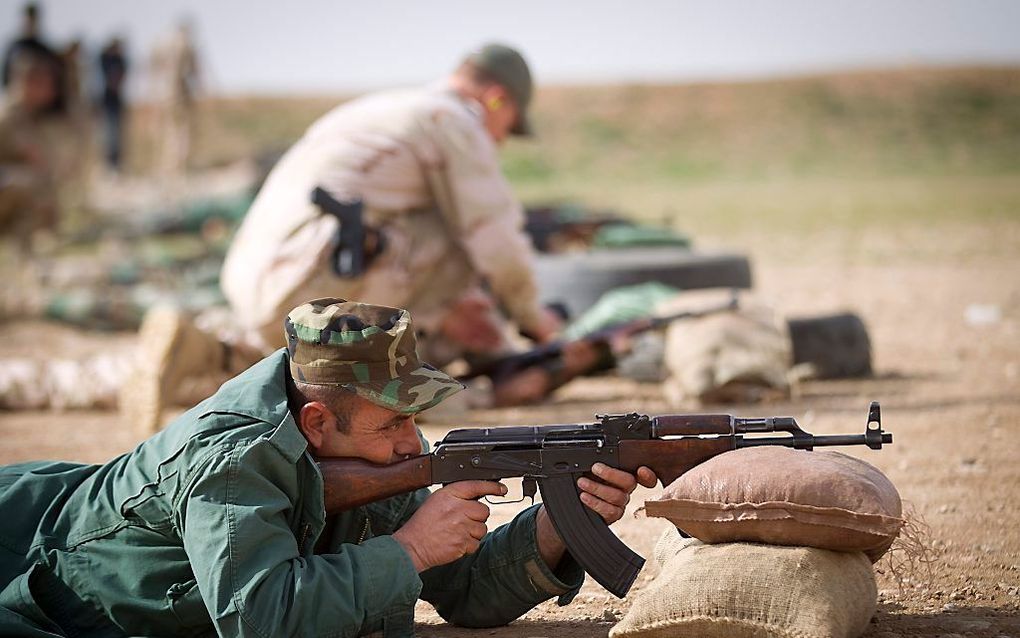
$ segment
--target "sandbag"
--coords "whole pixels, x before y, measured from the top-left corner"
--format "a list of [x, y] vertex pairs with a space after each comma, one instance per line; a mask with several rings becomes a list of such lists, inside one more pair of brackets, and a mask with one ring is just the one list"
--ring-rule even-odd
[[787, 547], [739, 543], [708, 545], [693, 539], [681, 539], [675, 530], [667, 530], [655, 549], [655, 562], [660, 565], [660, 575], [636, 596], [632, 605], [621, 621], [609, 633], [610, 638], [760, 638], [773, 637], [796, 638], [854, 638], [867, 630], [877, 605], [877, 590], [872, 567], [863, 553], [848, 553], [801, 547]]
[[747, 541], [781, 545], [802, 546], [849, 552], [863, 551], [875, 562], [889, 549], [903, 524], [901, 499], [895, 487], [877, 468], [856, 458], [832, 451], [805, 451], [776, 446], [763, 446], [740, 449], [717, 456], [693, 468], [668, 486], [658, 500], [645, 502], [647, 515], [666, 518], [688, 534], [708, 543]]
[[[753, 402], [764, 399], [781, 398], [789, 395], [788, 371], [792, 363], [792, 348], [786, 324], [768, 306], [742, 294], [738, 310], [671, 323], [667, 329], [664, 356], [668, 377], [663, 385], [664, 396], [671, 405], [680, 407], [689, 402], [702, 403]], [[666, 314], [730, 295], [729, 291], [712, 290], [684, 294], [668, 304], [660, 304], [656, 313]]]

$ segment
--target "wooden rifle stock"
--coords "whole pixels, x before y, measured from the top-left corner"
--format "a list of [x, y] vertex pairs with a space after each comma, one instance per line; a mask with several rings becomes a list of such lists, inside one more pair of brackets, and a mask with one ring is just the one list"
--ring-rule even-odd
[[334, 514], [350, 510], [363, 505], [432, 485], [432, 459], [430, 455], [420, 455], [388, 465], [373, 464], [362, 459], [337, 457], [318, 459], [319, 468], [323, 476], [325, 510], [327, 514]]

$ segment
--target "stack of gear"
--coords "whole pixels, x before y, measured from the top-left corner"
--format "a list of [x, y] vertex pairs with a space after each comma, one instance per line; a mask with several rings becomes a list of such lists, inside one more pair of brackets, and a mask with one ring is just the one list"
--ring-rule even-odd
[[648, 515], [666, 518], [677, 527], [662, 537], [654, 555], [661, 571], [653, 583], [638, 596], [628, 613], [609, 635], [613, 637], [699, 636], [737, 638], [768, 635], [850, 638], [864, 633], [877, 606], [877, 589], [871, 564], [887, 552], [904, 524], [901, 501], [896, 488], [878, 469], [858, 459], [834, 452], [809, 452], [769, 446], [747, 448], [725, 453], [695, 467], [672, 483], [658, 500], [645, 503]]

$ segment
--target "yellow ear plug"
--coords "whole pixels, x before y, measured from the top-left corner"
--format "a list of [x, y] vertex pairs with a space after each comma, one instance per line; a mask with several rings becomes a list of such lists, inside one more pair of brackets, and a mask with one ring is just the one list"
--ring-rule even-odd
[[503, 99], [496, 97], [488, 99], [487, 106], [490, 111], [495, 111], [501, 108], [503, 104]]

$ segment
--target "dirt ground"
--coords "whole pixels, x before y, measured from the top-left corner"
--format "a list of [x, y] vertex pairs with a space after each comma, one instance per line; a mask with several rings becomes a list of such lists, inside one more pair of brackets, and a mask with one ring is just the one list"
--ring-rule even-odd
[[[937, 557], [929, 573], [921, 571], [899, 585], [879, 562], [879, 610], [867, 637], [920, 636], [1020, 637], [1020, 275], [1018, 225], [1012, 223], [994, 228], [915, 229], [917, 243], [942, 242], [948, 251], [934, 248], [902, 256], [894, 241], [870, 255], [847, 258], [838, 235], [786, 238], [801, 249], [796, 258], [757, 237], [735, 241], [753, 255], [757, 290], [787, 315], [821, 314], [849, 308], [864, 316], [872, 335], [876, 373], [873, 379], [805, 382], [789, 401], [762, 405], [685, 407], [684, 411], [729, 411], [743, 416], [790, 415], [815, 434], [863, 432], [869, 400], [882, 401], [884, 427], [894, 435], [894, 444], [879, 452], [859, 448], [842, 450], [866, 460], [887, 473], [917, 517], [931, 527], [928, 542]], [[98, 462], [131, 448], [137, 439], [112, 413], [0, 413], [0, 463], [40, 458], [59, 458]], [[427, 604], [418, 605], [420, 636], [449, 637], [471, 636], [576, 638], [605, 635], [656, 574], [647, 566], [626, 599], [616, 599], [589, 580], [572, 606], [541, 605], [508, 627], [490, 630], [466, 630], [446, 626]], [[546, 406], [472, 412], [456, 422], [427, 423], [426, 434], [435, 441], [451, 426], [590, 421], [595, 413], [634, 411], [661, 413], [677, 410], [665, 404], [657, 387], [607, 377], [570, 383]], [[628, 514], [613, 530], [633, 549], [647, 557], [667, 523]], [[43, 348], [81, 350], [127, 345], [130, 336], [96, 336], [55, 328]], [[26, 352], [40, 331], [23, 323], [0, 326], [0, 356]], [[492, 524], [510, 519], [521, 506], [493, 507]], [[988, 254], [981, 249], [990, 242], [1013, 249]], [[659, 489], [636, 493], [632, 510]], [[859, 245], [875, 247], [880, 237], [863, 236]]]

